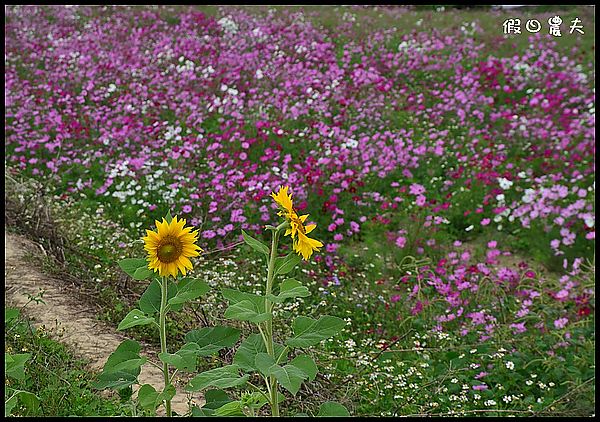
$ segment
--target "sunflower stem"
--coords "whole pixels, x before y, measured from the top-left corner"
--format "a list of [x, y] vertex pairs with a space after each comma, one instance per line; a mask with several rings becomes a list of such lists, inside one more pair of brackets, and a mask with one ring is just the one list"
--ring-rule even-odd
[[[271, 301], [267, 298], [272, 292], [273, 287], [275, 260], [276, 262], [278, 239], [280, 230], [284, 228], [286, 224], [281, 224], [273, 233], [272, 238], [272, 242], [268, 267], [265, 304], [265, 312], [272, 312]], [[271, 397], [270, 402], [272, 414], [273, 417], [278, 417], [279, 413], [277, 385], [277, 381], [274, 375], [270, 375], [267, 383], [267, 388]], [[275, 359], [273, 332], [272, 319], [272, 315], [271, 318], [265, 322], [265, 346], [269, 355]]]
[[[163, 276], [161, 286], [161, 302], [159, 318], [160, 322], [160, 332], [161, 352], [167, 354], [166, 331], [166, 322], [168, 286], [167, 278]], [[163, 370], [165, 389], [166, 390], [170, 383], [169, 370], [169, 365], [165, 362], [163, 365]], [[166, 399], [165, 404], [166, 413], [168, 417], [172, 417], [171, 405], [171, 401]]]

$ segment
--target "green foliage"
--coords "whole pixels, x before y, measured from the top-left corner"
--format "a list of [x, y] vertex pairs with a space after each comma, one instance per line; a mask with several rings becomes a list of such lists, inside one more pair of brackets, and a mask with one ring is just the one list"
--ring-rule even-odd
[[317, 416], [324, 417], [337, 417], [350, 416], [350, 414], [346, 408], [342, 405], [338, 403], [334, 402], [324, 402], [320, 407]]
[[[237, 365], [243, 370], [251, 372], [258, 371], [255, 361], [258, 354], [267, 352], [267, 350], [263, 340], [260, 334], [253, 334], [244, 339], [244, 340], [237, 349], [232, 362]], [[275, 355], [280, 356], [287, 349], [283, 346], [275, 343], [274, 347], [275, 351]]]
[[168, 305], [179, 305], [190, 301], [198, 298], [206, 294], [210, 289], [210, 288], [206, 282], [197, 279], [187, 278], [182, 278], [177, 284], [177, 291], [176, 295], [168, 300]]
[[141, 310], [137, 309], [132, 309], [134, 310], [130, 311], [117, 327], [118, 331], [127, 329], [135, 326], [144, 325], [155, 323], [155, 319], [144, 314]]
[[260, 323], [268, 320], [272, 318], [271, 313], [265, 311], [265, 303], [263, 297], [238, 291], [231, 289], [223, 289], [223, 296], [231, 303], [223, 315], [227, 318], [243, 321], [250, 321], [256, 323]]
[[239, 369], [238, 365], [233, 364], [207, 371], [197, 375], [192, 379], [186, 387], [186, 391], [199, 391], [208, 387], [228, 388], [245, 384], [249, 377], [249, 375], [239, 376]]
[[240, 336], [240, 330], [230, 327], [218, 326], [216, 327], [207, 327], [197, 330], [190, 331], [185, 337], [185, 341], [189, 344], [197, 344], [199, 348], [196, 353], [200, 356], [207, 356], [217, 352], [226, 347], [233, 347], [237, 342]]
[[148, 359], [140, 356], [140, 346], [138, 342], [130, 340], [124, 340], [110, 356], [105, 364], [101, 373], [94, 384], [95, 388], [100, 389], [113, 388], [111, 389], [121, 390], [130, 386], [137, 382], [137, 378], [141, 371], [141, 367]]
[[321, 341], [333, 336], [339, 332], [346, 324], [342, 319], [330, 316], [321, 316], [318, 321], [308, 317], [299, 316], [293, 322], [294, 337], [287, 340], [286, 344], [292, 347], [307, 347], [315, 345]]
[[277, 296], [271, 294], [267, 295], [268, 299], [275, 303], [283, 303], [287, 299], [299, 297], [306, 297], [310, 295], [308, 288], [304, 286], [298, 281], [294, 279], [287, 279], [281, 283], [279, 288], [280, 292]]
[[[289, 273], [301, 260], [297, 255], [289, 254], [284, 257], [277, 257], [277, 247], [278, 232], [283, 226], [277, 229], [273, 229], [273, 249], [270, 251], [263, 245], [243, 232], [244, 240], [260, 253], [269, 253], [266, 287], [266, 291], [264, 296], [239, 291], [232, 289], [222, 289], [223, 297], [230, 302], [224, 313], [225, 318], [254, 322], [261, 333], [248, 336], [238, 348], [233, 360], [235, 366], [229, 372], [239, 369], [260, 373], [268, 387], [268, 392], [256, 392], [267, 399], [273, 416], [279, 416], [279, 396], [277, 384], [293, 395], [297, 395], [303, 382], [307, 380], [314, 381], [318, 371], [315, 361], [306, 354], [300, 354], [286, 364], [288, 347], [306, 347], [313, 346], [335, 335], [345, 327], [345, 320], [331, 316], [322, 316], [317, 320], [308, 317], [298, 316], [293, 323], [294, 337], [288, 339], [286, 348], [274, 341], [273, 326], [278, 322], [273, 320], [273, 308], [275, 304], [282, 304], [285, 300], [310, 296], [310, 291], [298, 281], [290, 278], [279, 284], [279, 295], [271, 294], [277, 275]], [[240, 401], [233, 401], [216, 410], [213, 415], [237, 415], [241, 413], [252, 415], [264, 404], [259, 401], [256, 406], [245, 405]], [[217, 376], [223, 377], [223, 367], [199, 375], [189, 384], [195, 391], [213, 385]], [[197, 409], [196, 413], [209, 414], [206, 409]], [[229, 377], [238, 380], [230, 372]], [[257, 394], [256, 399], [263, 400]]]
[[[139, 309], [148, 315], [152, 315], [156, 314], [160, 311], [161, 299], [161, 289], [159, 281], [155, 279], [148, 286], [146, 290], [139, 299]], [[177, 285], [167, 278], [168, 288], [167, 300], [169, 301], [177, 297], [178, 289]], [[177, 310], [176, 306], [172, 306], [173, 310]]]
[[24, 370], [25, 370], [25, 364], [31, 357], [31, 353], [17, 354], [13, 355], [5, 353], [5, 375], [15, 379], [22, 380], [26, 378]]
[[[100, 416], [131, 415], [131, 406], [127, 403], [121, 403], [113, 398], [104, 398], [98, 395], [92, 385], [95, 375], [91, 373], [83, 360], [76, 359], [66, 347], [51, 338], [43, 328], [34, 328], [29, 321], [16, 315], [16, 312], [9, 312], [11, 325], [5, 327], [5, 415], [38, 417], [45, 416], [84, 416], [95, 415]], [[17, 359], [18, 365], [14, 366], [16, 362], [6, 365], [7, 355], [30, 355], [28, 360]], [[6, 371], [14, 373], [16, 367], [17, 378], [11, 377]], [[25, 353], [12, 353], [13, 350], [28, 351]]]
[[269, 247], [251, 236], [243, 230], [242, 229], [242, 233], [244, 241], [255, 250], [268, 256], [269, 254]]
[[286, 274], [290, 272], [294, 269], [296, 265], [300, 263], [302, 259], [298, 254], [293, 252], [283, 257], [277, 257], [275, 263], [275, 275], [281, 275]]
[[127, 258], [119, 261], [118, 263], [122, 270], [126, 272], [130, 276], [135, 278], [136, 271], [140, 268], [147, 267], [148, 263], [145, 259], [131, 258]]

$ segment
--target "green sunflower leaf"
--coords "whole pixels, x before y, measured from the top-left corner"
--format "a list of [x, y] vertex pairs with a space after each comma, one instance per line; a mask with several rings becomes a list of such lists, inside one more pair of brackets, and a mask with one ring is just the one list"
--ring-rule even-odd
[[342, 405], [338, 403], [334, 402], [326, 402], [320, 405], [319, 411], [317, 415], [319, 417], [335, 417], [350, 416], [349, 411]]
[[264, 244], [251, 236], [243, 230], [242, 229], [242, 233], [244, 241], [255, 250], [268, 256], [270, 252], [269, 248]]
[[303, 371], [294, 366], [290, 365], [286, 365], [282, 367], [278, 365], [273, 365], [269, 370], [270, 375], [274, 375], [278, 382], [287, 390], [294, 395], [298, 392], [303, 381], [307, 376]]
[[141, 358], [139, 354], [141, 348], [138, 342], [130, 340], [124, 340], [109, 357], [103, 368], [102, 372], [98, 376], [97, 381], [92, 384], [94, 388], [99, 389], [111, 388], [119, 390], [128, 387], [137, 382], [137, 378], [141, 371], [141, 366], [145, 361], [146, 358]]
[[271, 294], [267, 296], [272, 302], [277, 303], [283, 303], [286, 299], [298, 297], [306, 297], [311, 295], [307, 287], [303, 286], [300, 282], [294, 279], [287, 279], [281, 283], [279, 290], [280, 290], [279, 295], [275, 296]]
[[148, 263], [147, 259], [137, 258], [127, 258], [119, 261], [118, 260], [118, 264], [122, 270], [132, 277], [133, 277], [137, 269], [141, 267], [147, 267]]
[[248, 321], [256, 323], [260, 323], [268, 320], [272, 318], [272, 314], [267, 312], [260, 312], [259, 306], [249, 300], [245, 300], [232, 304], [224, 313], [225, 318], [243, 321]]
[[[139, 307], [146, 315], [154, 315], [160, 311], [161, 297], [161, 288], [158, 280], [153, 280], [139, 299]], [[177, 285], [169, 278], [167, 281], [168, 285], [167, 290], [168, 288], [167, 301], [175, 297], [178, 291]], [[182, 305], [172, 304], [171, 309], [176, 311], [180, 309]]]
[[233, 387], [245, 384], [249, 377], [249, 375], [240, 376], [238, 372], [239, 368], [236, 364], [226, 366], [203, 372], [193, 378], [186, 387], [186, 391], [199, 391], [208, 387], [225, 388]]
[[199, 347], [196, 352], [198, 356], [208, 356], [226, 347], [233, 347], [240, 337], [240, 330], [230, 327], [219, 326], [215, 327], [207, 327], [197, 330], [193, 330], [187, 333], [184, 340], [188, 343], [196, 343]]
[[342, 330], [346, 325], [345, 321], [339, 318], [331, 316], [323, 316], [317, 320], [307, 317], [300, 316], [295, 319], [292, 326], [295, 336], [287, 340], [286, 344], [292, 347], [308, 347], [317, 344], [321, 341], [333, 336]]
[[275, 264], [275, 272], [274, 270], [275, 275], [282, 274], [286, 274], [293, 270], [296, 265], [301, 262], [302, 258], [301, 256], [294, 252], [293, 252], [284, 257], [277, 257]]
[[120, 323], [117, 328], [117, 332], [123, 330], [136, 326], [141, 325], [147, 325], [152, 323], [155, 321], [154, 318], [148, 316], [138, 309], [134, 309], [130, 311]]
[[[243, 341], [238, 348], [234, 356], [233, 363], [236, 364], [245, 371], [258, 371], [255, 360], [257, 355], [260, 353], [266, 353], [267, 351], [261, 336], [260, 334], [252, 334]], [[275, 356], [279, 357], [285, 348], [282, 344], [274, 343]], [[285, 357], [287, 357], [287, 351]]]
[[132, 277], [136, 280], [144, 280], [150, 277], [155, 273], [146, 266], [142, 267], [140, 267], [136, 269]]
[[313, 359], [309, 356], [305, 354], [301, 354], [296, 357], [291, 361], [290, 361], [289, 365], [293, 366], [305, 373], [305, 374], [311, 381], [315, 379], [318, 372], [318, 369]]
[[184, 278], [178, 282], [177, 287], [177, 291], [176, 295], [168, 300], [168, 303], [172, 305], [182, 304], [188, 301], [193, 300], [207, 293], [210, 289], [209, 285], [205, 282], [201, 280], [197, 279], [189, 278]]

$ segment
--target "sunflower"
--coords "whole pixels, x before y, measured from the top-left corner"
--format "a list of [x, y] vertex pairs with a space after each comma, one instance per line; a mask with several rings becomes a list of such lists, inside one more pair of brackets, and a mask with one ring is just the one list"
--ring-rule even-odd
[[297, 212], [293, 207], [293, 202], [291, 196], [288, 192], [289, 187], [281, 187], [276, 195], [274, 192], [270, 195], [276, 202], [280, 206], [281, 210], [278, 215], [285, 217], [290, 227], [286, 230], [285, 235], [291, 235], [293, 242], [293, 249], [307, 261], [314, 251], [318, 251], [323, 245], [320, 241], [305, 236], [316, 228], [316, 224], [303, 225], [309, 214], [298, 216]]
[[198, 231], [192, 231], [191, 227], [183, 228], [187, 221], [183, 219], [178, 220], [176, 216], [169, 223], [163, 218], [162, 222], [155, 221], [157, 231], [146, 230], [147, 236], [143, 238], [145, 245], [144, 247], [148, 254], [147, 260], [149, 261], [148, 268], [156, 272], [158, 271], [160, 276], [172, 276], [176, 278], [180, 270], [185, 277], [187, 270], [192, 270], [193, 266], [189, 258], [200, 255], [198, 251], [203, 251], [200, 247], [195, 244], [198, 235]]
[[[301, 231], [299, 231], [297, 235], [297, 239], [295, 240], [293, 245], [294, 249], [298, 254], [303, 256], [304, 260], [308, 260], [314, 251], [319, 251], [319, 248], [323, 246], [321, 242], [315, 239], [310, 238]], [[316, 227], [316, 225], [306, 227]]]
[[289, 213], [293, 212], [293, 204], [291, 196], [288, 192], [289, 186], [280, 187], [276, 195], [275, 192], [271, 193], [271, 196], [275, 201], [282, 209], [277, 215], [284, 216], [285, 213]]

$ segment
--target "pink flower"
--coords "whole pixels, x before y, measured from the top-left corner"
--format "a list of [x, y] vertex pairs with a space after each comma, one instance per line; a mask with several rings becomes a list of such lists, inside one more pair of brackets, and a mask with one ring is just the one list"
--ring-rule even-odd
[[411, 184], [410, 189], [409, 187], [409, 192], [414, 195], [419, 195], [425, 192], [426, 191], [425, 189], [422, 185], [418, 184]]
[[520, 323], [516, 323], [510, 324], [510, 326], [513, 330], [513, 334], [517, 334], [522, 333], [526, 331], [525, 324], [526, 323], [522, 322]]
[[482, 219], [480, 224], [483, 226], [486, 226], [490, 224], [491, 220], [490, 218], [484, 218], [483, 221]]
[[396, 240], [395, 242], [398, 247], [403, 249], [406, 244], [407, 239], [405, 237], [401, 236], [399, 236]]
[[216, 234], [213, 230], [207, 230], [202, 232], [202, 237], [206, 238], [207, 239], [215, 238]]
[[554, 325], [556, 329], [560, 329], [564, 328], [567, 324], [568, 322], [568, 318], [562, 317], [564, 318], [560, 318], [554, 321]]

